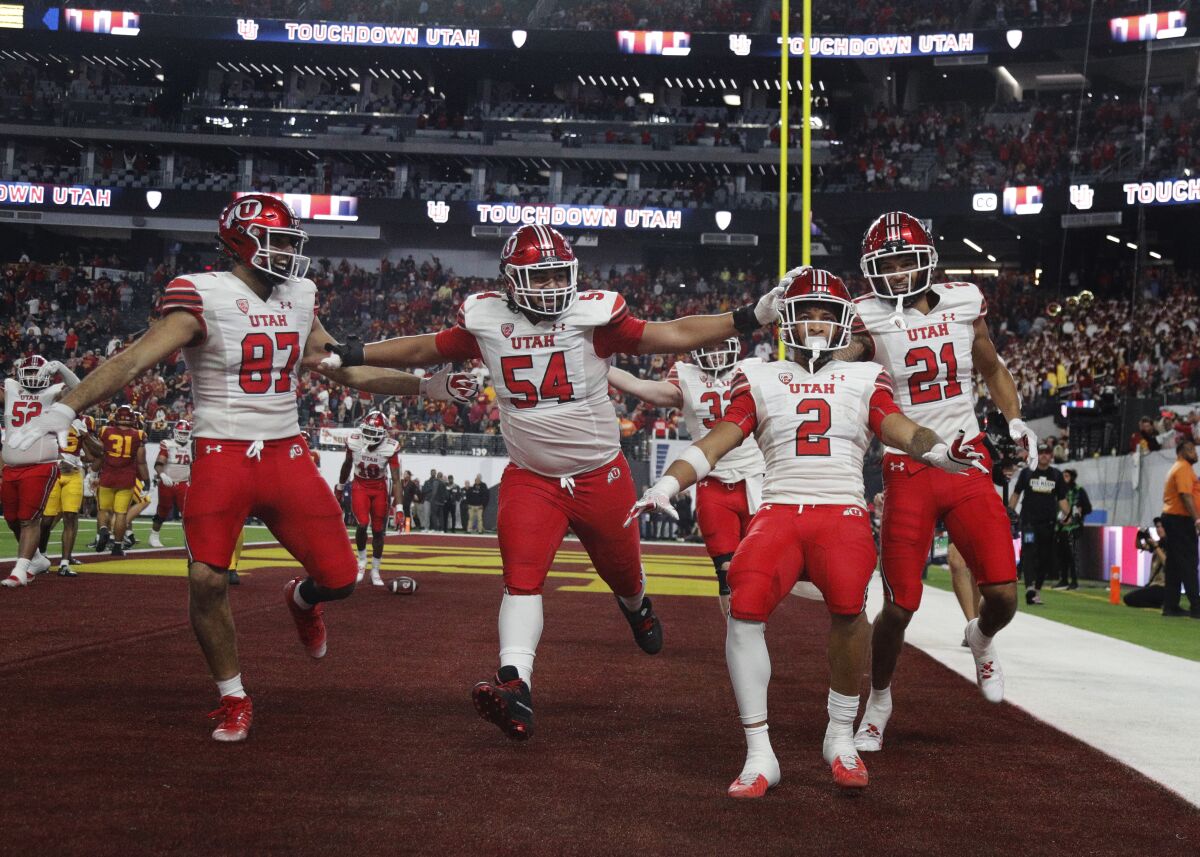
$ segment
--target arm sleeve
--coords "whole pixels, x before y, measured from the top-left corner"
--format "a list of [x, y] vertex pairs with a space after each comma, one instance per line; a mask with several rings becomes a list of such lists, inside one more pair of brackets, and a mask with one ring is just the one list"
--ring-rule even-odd
[[632, 316], [622, 296], [617, 295], [611, 318], [605, 325], [595, 328], [593, 338], [593, 346], [598, 356], [605, 359], [617, 353], [636, 353], [647, 322]]
[[[869, 401], [868, 412], [868, 421], [871, 431], [878, 437], [880, 433], [883, 420], [892, 413], [899, 413], [900, 409], [895, 402], [890, 379], [886, 372], [881, 372], [876, 381], [876, 385]], [[880, 382], [886, 378], [886, 384]]]
[[745, 438], [755, 431], [758, 423], [756, 406], [749, 381], [739, 369], [734, 377], [731, 389], [731, 398], [722, 420], [738, 427]]
[[207, 336], [207, 328], [203, 313], [203, 300], [192, 282], [184, 278], [174, 278], [167, 286], [158, 304], [158, 312], [160, 316], [164, 316], [173, 311], [183, 311], [191, 313], [199, 320], [203, 329], [201, 343]]
[[671, 384], [682, 391], [682, 386], [678, 372], [678, 361], [671, 366], [665, 381]]
[[476, 337], [459, 323], [453, 327], [445, 329], [436, 334], [435, 343], [437, 349], [444, 358], [451, 361], [460, 361], [470, 359], [481, 359], [482, 355]]

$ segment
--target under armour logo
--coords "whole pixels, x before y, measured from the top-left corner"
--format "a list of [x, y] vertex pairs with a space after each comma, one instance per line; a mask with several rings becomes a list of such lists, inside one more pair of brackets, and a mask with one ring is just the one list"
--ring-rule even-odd
[[290, 449], [289, 454], [289, 458], [294, 459], [303, 456], [304, 452], [302, 447], [298, 444], [293, 444]]
[[890, 462], [888, 466], [890, 471], [904, 471], [904, 466], [903, 462]]
[[566, 331], [568, 326], [564, 323], [556, 323], [551, 325], [551, 331]]
[[239, 18], [237, 21], [237, 31], [239, 36], [245, 40], [251, 41], [256, 40], [260, 28], [254, 19], [245, 19]]
[[215, 452], [220, 453], [222, 450], [222, 446], [218, 444], [214, 446], [212, 445], [206, 445], [205, 449], [205, 453], [207, 454]]
[[956, 320], [956, 314], [952, 312], [948, 313], [942, 313], [941, 317], [943, 321], [949, 321]]
[[289, 301], [280, 301], [280, 308], [286, 310], [290, 310], [294, 308], [293, 302]]
[[830, 375], [830, 380], [838, 380], [845, 381], [847, 377], [843, 374], [834, 374]]

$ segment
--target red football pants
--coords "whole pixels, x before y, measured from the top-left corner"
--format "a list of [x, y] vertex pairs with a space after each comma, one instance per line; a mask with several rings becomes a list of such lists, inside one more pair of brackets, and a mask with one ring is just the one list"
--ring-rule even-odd
[[165, 486], [160, 482], [158, 489], [158, 503], [155, 517], [165, 520], [169, 519], [173, 512], [177, 510], [183, 515], [190, 483], [186, 482], [176, 483], [170, 486]]
[[990, 477], [992, 461], [980, 442], [975, 447], [984, 451], [984, 463], [990, 472], [986, 474], [972, 468], [961, 474], [951, 474], [903, 455], [888, 454], [883, 458], [884, 502], [881, 532], [882, 574], [887, 599], [912, 613], [918, 609], [922, 595], [922, 576], [928, 562], [935, 526], [940, 518], [945, 524], [951, 540], [963, 556], [979, 585], [1012, 583], [1018, 578], [1008, 515]]
[[24, 521], [32, 521], [40, 515], [59, 475], [56, 461], [29, 465], [4, 465], [2, 473], [2, 487], [0, 495], [5, 520], [12, 526]]
[[697, 484], [697, 520], [709, 557], [716, 557], [733, 554], [748, 531], [752, 518], [749, 508], [746, 482], [726, 483], [708, 477]]
[[865, 610], [867, 586], [876, 565], [877, 554], [866, 511], [859, 506], [766, 504], [756, 513], [747, 535], [736, 550], [728, 575], [731, 591], [731, 615], [737, 619], [764, 622], [799, 579], [808, 579], [820, 590], [831, 613], [854, 616]]
[[358, 526], [365, 527], [369, 522], [373, 531], [384, 531], [389, 510], [389, 496], [386, 482], [368, 481], [354, 479], [351, 484], [351, 506]]
[[320, 587], [339, 588], [353, 584], [357, 576], [357, 564], [345, 530], [341, 509], [310, 456], [306, 441], [300, 436], [264, 442], [260, 457], [247, 457], [250, 441], [196, 438], [191, 490], [184, 511], [183, 529], [190, 559], [221, 569], [228, 568], [237, 541], [248, 516], [260, 517], [284, 548], [295, 557]]
[[624, 517], [637, 499], [627, 460], [620, 454], [608, 464], [572, 478], [573, 488], [558, 478], [542, 476], [512, 464], [504, 470], [499, 491], [498, 532], [506, 592], [516, 595], [541, 594], [548, 571], [569, 527], [578, 536], [598, 574], [618, 596], [632, 597], [641, 590], [640, 538], [636, 526], [623, 528]]

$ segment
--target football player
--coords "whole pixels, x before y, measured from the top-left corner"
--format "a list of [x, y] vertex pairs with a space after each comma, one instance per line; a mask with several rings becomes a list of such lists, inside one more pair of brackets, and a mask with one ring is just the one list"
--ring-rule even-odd
[[501, 480], [498, 531], [505, 587], [499, 614], [500, 668], [494, 680], [477, 683], [471, 695], [478, 712], [514, 739], [528, 739], [533, 727], [530, 685], [535, 654], [543, 626], [542, 592], [547, 574], [568, 527], [579, 537], [599, 576], [611, 589], [640, 649], [653, 655], [663, 647], [662, 629], [645, 592], [638, 534], [612, 522], [612, 508], [627, 508], [637, 498], [629, 467], [620, 449], [618, 420], [608, 395], [607, 358], [616, 353], [678, 353], [750, 332], [776, 318], [777, 289], [731, 313], [648, 323], [633, 317], [621, 296], [611, 291], [577, 289], [578, 260], [566, 239], [555, 228], [528, 224], [516, 230], [505, 243], [500, 260], [504, 289], [470, 295], [461, 306], [457, 324], [438, 333], [404, 337], [365, 345], [356, 341], [331, 346], [327, 365], [418, 366], [441, 360], [481, 359], [490, 371], [500, 407], [501, 431], [512, 459]]
[[[58, 361], [49, 361], [37, 354], [19, 358], [14, 364], [14, 377], [4, 379], [3, 394], [6, 427], [9, 433], [2, 451], [2, 502], [5, 521], [18, 541], [18, 558], [9, 574], [0, 584], [7, 587], [26, 586], [33, 577], [49, 569], [52, 563], [39, 549], [42, 525], [41, 518], [47, 499], [58, 479], [59, 440], [57, 436], [39, 436], [34, 443], [21, 446], [14, 442], [15, 435], [49, 409], [68, 391], [73, 390], [80, 382], [71, 370]], [[54, 432], [65, 432], [72, 426], [69, 422]], [[55, 373], [63, 379], [52, 384]]]
[[986, 300], [976, 285], [963, 282], [933, 283], [938, 257], [929, 232], [917, 218], [903, 212], [890, 212], [873, 221], [862, 242], [861, 268], [874, 293], [856, 300], [856, 308], [869, 334], [860, 345], [894, 377], [897, 387], [897, 402], [904, 413], [948, 437], [960, 431], [984, 454], [985, 473], [972, 471], [967, 477], [947, 476], [899, 448], [889, 447], [882, 462], [885, 496], [881, 538], [885, 606], [873, 625], [870, 697], [855, 742], [861, 751], [879, 751], [892, 709], [890, 686], [908, 624], [921, 601], [922, 581], [937, 519], [944, 520], [951, 539], [978, 583], [982, 601], [978, 618], [967, 622], [965, 635], [975, 660], [978, 686], [986, 700], [1000, 702], [1005, 684], [992, 637], [1011, 620], [1017, 608], [1016, 569], [1007, 513], [990, 479], [991, 458], [984, 447], [976, 415], [973, 371], [980, 371], [993, 401], [1008, 421], [1010, 436], [1027, 452], [1037, 448], [1037, 438], [1021, 418], [1020, 400], [1014, 381], [992, 343], [986, 322]]
[[[193, 383], [195, 428], [192, 484], [184, 514], [184, 532], [189, 555], [189, 612], [193, 628], [221, 697], [212, 738], [219, 741], [242, 741], [249, 735], [253, 709], [242, 682], [226, 573], [245, 520], [250, 515], [261, 518], [308, 574], [288, 582], [283, 595], [303, 647], [314, 659], [325, 656], [328, 641], [321, 604], [350, 596], [355, 586], [356, 566], [332, 491], [316, 469], [299, 428], [296, 389], [300, 364], [316, 365], [330, 339], [316, 315], [316, 284], [307, 278], [306, 235], [287, 204], [263, 193], [242, 196], [225, 208], [216, 224], [219, 246], [232, 263], [232, 270], [177, 277], [168, 284], [159, 306], [161, 316], [140, 339], [97, 368], [80, 385], [9, 438], [10, 449], [27, 450], [69, 426], [79, 410], [109, 398], [178, 349], [182, 349]], [[423, 379], [406, 373], [359, 368], [326, 373], [337, 383], [387, 395], [426, 395], [443, 401], [465, 389], [473, 398], [477, 386], [473, 378], [442, 372]]]
[[[730, 400], [732, 380], [737, 367], [762, 363], [757, 357], [740, 360], [741, 341], [732, 337], [716, 345], [691, 351], [692, 363], [675, 362], [665, 381], [644, 380], [616, 367], [610, 368], [608, 379], [612, 386], [659, 407], [681, 408], [690, 436], [699, 440], [721, 419]], [[697, 519], [706, 548], [715, 568], [722, 614], [728, 615], [730, 592], [727, 579], [729, 564], [760, 502], [764, 460], [753, 437], [747, 436], [741, 446], [723, 457], [719, 464], [696, 487]]]
[[788, 349], [788, 360], [743, 366], [735, 376], [731, 399], [722, 419], [679, 457], [631, 509], [626, 525], [648, 508], [675, 514], [669, 502], [680, 490], [708, 476], [719, 461], [754, 433], [767, 463], [762, 505], [730, 566], [731, 608], [726, 644], [728, 667], [748, 746], [745, 767], [727, 791], [734, 798], [758, 798], [780, 781], [780, 769], [768, 737], [767, 692], [771, 669], [764, 631], [769, 615], [802, 577], [820, 589], [831, 618], [828, 652], [831, 676], [823, 754], [836, 784], [844, 788], [865, 788], [869, 777], [852, 741], [870, 629], [865, 613], [867, 586], [876, 564], [876, 551], [864, 498], [863, 461], [872, 433], [915, 458], [958, 475], [981, 457], [958, 439], [950, 447], [932, 430], [911, 421], [896, 406], [889, 374], [875, 363], [845, 363], [832, 358], [833, 352], [849, 345], [854, 308], [842, 280], [823, 270], [802, 268], [786, 284], [780, 316], [781, 335]]
[[129, 405], [121, 405], [116, 410], [111, 421], [100, 430], [99, 438], [103, 448], [98, 500], [100, 518], [106, 520], [99, 526], [96, 550], [103, 552], [111, 540], [111, 555], [120, 557], [124, 552], [124, 540], [130, 507], [133, 503], [136, 484], [139, 480], [144, 484], [149, 478], [143, 449], [147, 434], [138, 426], [134, 411]]
[[172, 428], [172, 436], [161, 443], [154, 467], [158, 484], [158, 500], [148, 544], [155, 548], [163, 547], [160, 534], [163, 522], [177, 512], [182, 517], [190, 485], [193, 454], [192, 439], [193, 425], [189, 420], [179, 419]]
[[62, 549], [58, 572], [61, 577], [76, 577], [79, 573], [72, 568], [74, 543], [77, 535], [79, 514], [82, 506], [84, 494], [85, 471], [103, 455], [103, 449], [95, 433], [95, 420], [87, 416], [76, 420], [60, 440], [59, 476], [47, 500], [43, 515], [41, 550], [45, 553], [53, 527], [61, 517], [63, 524], [61, 543]]
[[[354, 480], [350, 485], [353, 512], [357, 523], [355, 538], [359, 560], [357, 581], [361, 582], [367, 567], [366, 541], [368, 522], [371, 528], [372, 544], [371, 583], [376, 586], [384, 586], [380, 570], [389, 511], [399, 506], [399, 442], [389, 436], [387, 418], [379, 411], [373, 410], [364, 417], [357, 432], [348, 438], [346, 453], [339, 476], [338, 491], [344, 491], [352, 471]], [[390, 503], [388, 484], [389, 475], [391, 480]]]

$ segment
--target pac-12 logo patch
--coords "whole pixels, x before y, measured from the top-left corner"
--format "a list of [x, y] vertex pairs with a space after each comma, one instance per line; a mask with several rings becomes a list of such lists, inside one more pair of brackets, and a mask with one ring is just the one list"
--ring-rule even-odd
[[514, 325], [511, 323], [505, 323], [501, 325], [501, 330], [502, 336], [506, 338], [510, 337], [514, 330]]
[[619, 467], [612, 467], [608, 473], [607, 478], [608, 484], [611, 484], [621, 477], [621, 471]]
[[237, 299], [236, 304], [237, 308], [244, 314], [248, 314], [249, 305], [248, 300], [244, 299]]
[[793, 374], [785, 372], [783, 373], [779, 373], [778, 377], [781, 382], [786, 385], [790, 384], [793, 378]]

